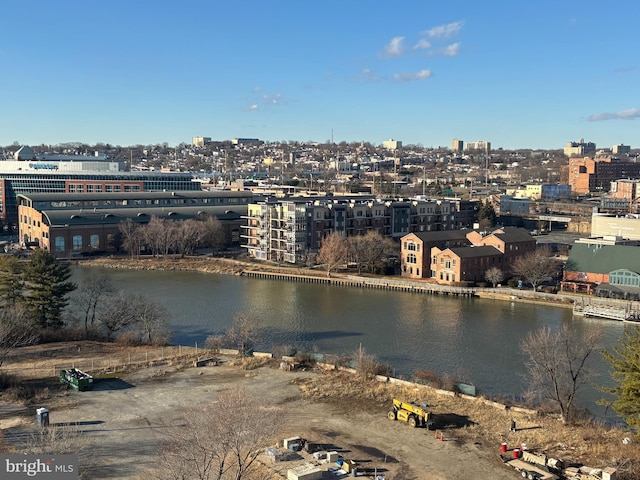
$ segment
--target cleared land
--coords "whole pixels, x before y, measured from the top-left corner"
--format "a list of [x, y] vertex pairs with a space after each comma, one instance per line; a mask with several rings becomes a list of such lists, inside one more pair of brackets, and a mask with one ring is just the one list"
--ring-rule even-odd
[[[62, 388], [46, 364], [85, 363], [98, 351], [113, 358], [128, 359], [130, 354], [118, 347], [101, 344], [66, 344], [63, 349], [56, 350], [54, 345], [25, 348], [23, 358], [16, 357], [7, 366], [14, 367], [27, 360], [32, 364], [36, 356], [41, 356], [46, 378], [30, 380], [49, 387], [49, 391], [22, 411], [9, 404], [0, 410], [0, 422], [8, 448], [21, 449], [35, 430], [35, 408], [44, 406], [51, 410], [51, 425], [74, 430], [89, 479], [129, 479], [152, 478], [146, 473], [154, 464], [157, 456], [156, 447], [167, 427], [176, 421], [183, 407], [212, 402], [221, 391], [243, 387], [249, 394], [283, 409], [280, 439], [297, 435], [338, 450], [345, 458], [354, 459], [369, 471], [384, 472], [387, 479], [417, 480], [474, 478], [513, 479], [519, 475], [498, 459], [501, 442], [506, 441], [510, 447], [526, 443], [529, 449], [544, 450], [551, 456], [583, 462], [592, 466], [618, 466], [620, 478], [635, 478], [632, 461], [638, 456], [636, 442], [624, 446], [621, 439], [629, 434], [592, 425], [584, 428], [565, 428], [556, 419], [507, 411], [475, 401], [437, 395], [428, 389], [403, 388], [373, 381], [364, 381], [351, 374], [314, 370], [285, 372], [277, 368], [279, 361], [248, 370], [233, 364], [233, 358], [223, 358], [221, 365], [195, 368], [189, 356], [153, 362], [153, 366], [108, 375], [97, 382], [94, 391], [78, 392]], [[439, 430], [444, 434], [444, 442], [426, 429], [412, 429], [404, 423], [388, 421], [386, 414], [394, 397], [429, 403], [440, 419]], [[277, 463], [260, 472], [259, 478], [267, 479], [278, 470], [286, 475], [287, 463]], [[508, 432], [512, 419], [517, 420], [518, 432]]]

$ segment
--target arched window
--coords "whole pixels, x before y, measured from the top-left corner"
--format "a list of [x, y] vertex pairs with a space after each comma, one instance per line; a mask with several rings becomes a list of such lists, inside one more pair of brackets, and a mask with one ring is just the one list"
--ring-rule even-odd
[[612, 285], [619, 285], [636, 287], [640, 287], [640, 276], [638, 273], [625, 269], [619, 269], [609, 273], [609, 283]]
[[55, 247], [55, 251], [60, 252], [64, 252], [65, 250], [65, 241], [64, 237], [60, 236], [56, 237], [55, 238], [55, 244], [54, 242]]
[[407, 257], [407, 263], [416, 264], [417, 262], [417, 258], [415, 254], [409, 254]]

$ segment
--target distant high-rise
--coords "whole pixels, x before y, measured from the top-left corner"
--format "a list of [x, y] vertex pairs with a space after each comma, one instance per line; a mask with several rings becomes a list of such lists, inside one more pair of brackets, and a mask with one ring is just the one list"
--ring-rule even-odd
[[584, 139], [580, 139], [579, 142], [568, 142], [564, 149], [564, 154], [568, 157], [580, 157], [589, 156], [590, 153], [595, 153], [596, 149], [596, 144], [592, 142], [585, 142]]
[[205, 146], [206, 144], [211, 143], [211, 137], [193, 137], [193, 146], [198, 147], [200, 148]]
[[481, 151], [485, 153], [489, 153], [491, 149], [491, 143], [487, 141], [479, 140], [480, 141], [472, 142], [467, 142], [465, 149], [467, 151]]
[[612, 147], [612, 153], [618, 155], [625, 154], [629, 154], [631, 149], [631, 147], [627, 145], [619, 144]]
[[382, 142], [382, 144], [384, 148], [391, 151], [398, 150], [402, 148], [402, 143], [403, 142], [392, 139], [387, 140]]
[[462, 140], [459, 140], [455, 137], [452, 141], [451, 147], [451, 151], [459, 153], [463, 151], [464, 143]]

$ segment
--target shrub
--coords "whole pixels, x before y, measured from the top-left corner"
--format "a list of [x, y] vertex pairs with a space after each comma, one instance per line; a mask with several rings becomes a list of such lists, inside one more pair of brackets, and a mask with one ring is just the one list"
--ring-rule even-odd
[[421, 369], [416, 369], [413, 374], [415, 382], [423, 384], [432, 386], [433, 387], [440, 388], [443, 382], [441, 378], [434, 372], [429, 370]]

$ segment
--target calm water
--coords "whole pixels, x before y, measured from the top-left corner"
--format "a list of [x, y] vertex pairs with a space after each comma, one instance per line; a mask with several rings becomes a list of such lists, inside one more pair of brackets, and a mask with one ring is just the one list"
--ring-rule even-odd
[[[295, 283], [189, 272], [122, 271], [101, 270], [112, 276], [118, 286], [131, 293], [142, 294], [165, 306], [170, 312], [174, 343], [203, 345], [206, 336], [221, 333], [231, 324], [234, 313], [249, 312], [261, 319], [265, 332], [260, 348], [269, 349], [275, 345], [288, 345], [301, 349], [329, 353], [354, 353], [361, 344], [367, 351], [395, 368], [397, 374], [410, 377], [415, 369], [425, 369], [474, 383], [483, 394], [517, 396], [522, 392], [523, 357], [519, 351], [519, 344], [527, 333], [546, 325], [555, 326], [571, 323], [579, 333], [589, 329], [600, 331], [605, 347], [614, 346], [623, 335], [622, 322], [575, 318], [569, 309], [471, 298], [467, 299]], [[594, 402], [603, 395], [589, 388], [581, 397], [580, 402], [602, 417], [605, 411]], [[598, 375], [592, 382], [610, 385], [606, 364], [596, 355]], [[79, 281], [90, 272], [98, 269], [76, 268], [73, 280]]]

